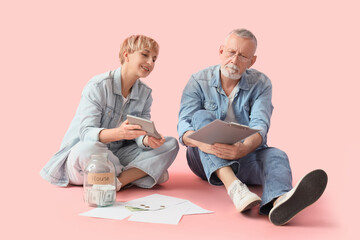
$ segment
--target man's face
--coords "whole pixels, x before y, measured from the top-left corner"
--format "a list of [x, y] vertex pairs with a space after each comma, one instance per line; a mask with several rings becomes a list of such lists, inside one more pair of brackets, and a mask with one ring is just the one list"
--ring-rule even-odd
[[254, 64], [256, 60], [256, 56], [254, 56], [256, 48], [255, 42], [251, 39], [245, 38], [240, 37], [235, 34], [231, 34], [227, 40], [220, 48], [219, 54], [221, 59], [221, 73], [224, 77], [235, 80], [239, 80], [244, 71], [249, 68]]

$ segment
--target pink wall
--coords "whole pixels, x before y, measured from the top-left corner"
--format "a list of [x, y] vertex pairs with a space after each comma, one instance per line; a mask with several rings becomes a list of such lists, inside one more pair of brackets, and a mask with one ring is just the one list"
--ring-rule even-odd
[[[329, 173], [329, 184], [324, 196], [328, 209], [324, 209], [334, 223], [326, 234], [317, 233], [316, 238], [329, 239], [337, 235], [350, 238], [355, 231], [354, 196], [356, 192], [359, 161], [359, 95], [359, 19], [358, 15], [359, 5], [357, 1], [271, 1], [167, 1], [56, 1], [14, 1], [0, 4], [1, 43], [0, 48], [2, 86], [1, 97], [2, 118], [2, 167], [3, 191], [1, 199], [2, 217], [8, 219], [2, 234], [24, 238], [30, 234], [42, 239], [59, 225], [58, 232], [53, 239], [62, 238], [72, 234], [77, 237], [96, 236], [95, 232], [78, 232], [75, 227], [67, 230], [61, 226], [65, 222], [77, 221], [78, 216], [67, 217], [66, 210], [78, 206], [65, 197], [71, 194], [81, 194], [79, 190], [52, 187], [40, 178], [39, 171], [57, 149], [77, 107], [82, 89], [91, 76], [119, 67], [117, 55], [121, 40], [132, 34], [144, 34], [154, 38], [160, 43], [160, 54], [154, 72], [144, 81], [153, 88], [154, 100], [152, 115], [160, 132], [165, 135], [177, 136], [176, 128], [180, 97], [183, 89], [191, 74], [205, 67], [219, 63], [218, 49], [226, 34], [232, 29], [244, 27], [253, 31], [258, 39], [258, 60], [254, 67], [268, 75], [273, 83], [273, 102], [275, 106], [269, 138], [269, 144], [281, 148], [287, 152], [290, 158], [295, 181], [313, 168], [323, 168]], [[189, 172], [183, 146], [170, 172]], [[306, 236], [288, 231], [287, 237], [302, 239]], [[109, 228], [116, 231], [115, 222], [108, 221]], [[49, 198], [49, 194], [55, 194], [59, 200], [54, 202]], [[164, 236], [172, 232], [165, 227]], [[220, 231], [207, 238], [221, 235]], [[136, 231], [138, 225], [133, 225], [132, 231]], [[47, 214], [39, 214], [47, 209]]]

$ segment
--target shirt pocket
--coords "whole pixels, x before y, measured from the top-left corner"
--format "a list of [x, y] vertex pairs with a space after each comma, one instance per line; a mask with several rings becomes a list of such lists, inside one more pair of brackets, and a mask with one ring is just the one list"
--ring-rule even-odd
[[110, 123], [114, 118], [116, 114], [115, 113], [114, 109], [108, 106], [107, 106], [104, 111], [104, 113], [102, 117], [101, 123], [101, 127], [103, 127], [108, 128], [110, 124]]
[[216, 103], [214, 102], [209, 101], [205, 101], [204, 106], [205, 109], [211, 111], [215, 111], [218, 107]]

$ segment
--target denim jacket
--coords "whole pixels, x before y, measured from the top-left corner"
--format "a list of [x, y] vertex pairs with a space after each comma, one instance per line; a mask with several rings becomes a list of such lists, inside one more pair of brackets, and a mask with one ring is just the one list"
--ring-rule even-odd
[[[185, 132], [194, 129], [192, 125], [192, 117], [195, 112], [199, 110], [207, 110], [215, 114], [216, 118], [224, 120], [227, 113], [229, 100], [224, 91], [221, 85], [220, 76], [220, 65], [216, 65], [207, 68], [192, 75], [183, 91], [180, 108], [178, 127], [179, 141], [183, 144], [182, 137]], [[273, 106], [271, 101], [272, 95], [272, 85], [270, 79], [262, 73], [254, 69], [248, 69], [243, 74], [238, 84], [239, 88], [235, 95], [232, 105], [237, 122], [260, 130], [260, 134], [262, 137], [262, 144], [258, 147], [266, 147], [267, 135], [270, 125], [270, 120], [273, 110]]]
[[[61, 186], [68, 186], [69, 180], [65, 166], [65, 162], [69, 154], [72, 147], [81, 141], [99, 141], [99, 134], [101, 130], [106, 129], [114, 128], [126, 120], [128, 114], [148, 119], [150, 119], [150, 110], [152, 102], [151, 89], [138, 79], [132, 88], [127, 101], [123, 107], [123, 98], [121, 94], [121, 67], [114, 71], [110, 71], [96, 76], [91, 79], [84, 88], [78, 108], [68, 130], [64, 137], [59, 150], [49, 161], [41, 171], [40, 174], [43, 178], [53, 184]], [[135, 140], [139, 147], [146, 148], [142, 143], [143, 135]]]

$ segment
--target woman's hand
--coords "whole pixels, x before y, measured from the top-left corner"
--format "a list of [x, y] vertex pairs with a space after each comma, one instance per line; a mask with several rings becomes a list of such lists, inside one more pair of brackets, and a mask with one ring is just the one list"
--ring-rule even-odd
[[127, 140], [131, 140], [144, 135], [147, 133], [145, 131], [141, 130], [141, 126], [137, 125], [132, 125], [128, 123], [128, 120], [125, 120], [117, 129], [117, 135], [119, 139], [120, 140], [124, 139]]
[[165, 139], [161, 134], [161, 139], [156, 139], [158, 138], [153, 137], [146, 135], [148, 136], [145, 136], [143, 140], [143, 144], [146, 146], [148, 146], [154, 149], [154, 148], [158, 148], [158, 147], [162, 146], [165, 141]]

